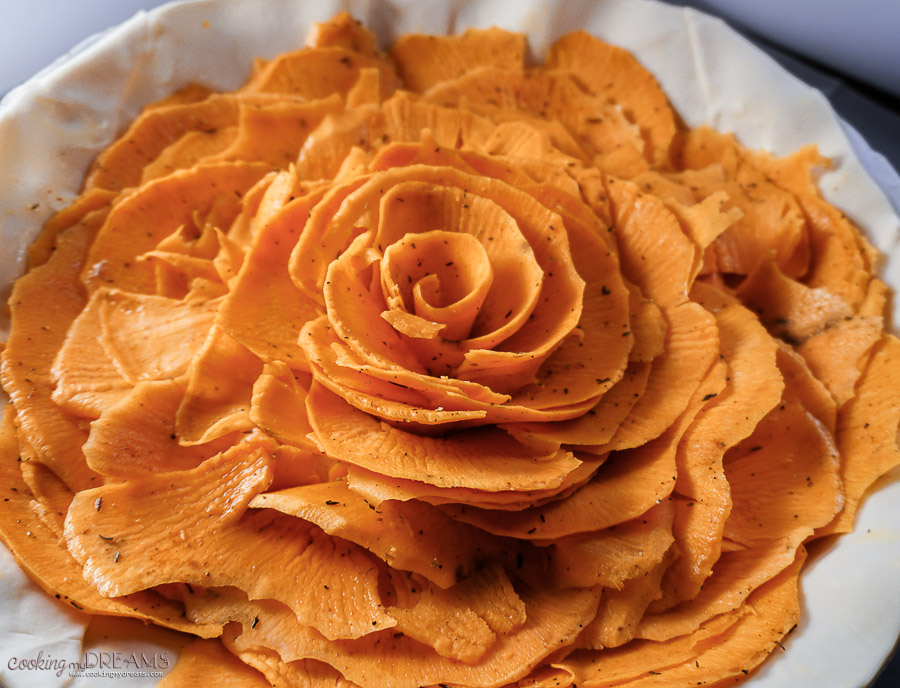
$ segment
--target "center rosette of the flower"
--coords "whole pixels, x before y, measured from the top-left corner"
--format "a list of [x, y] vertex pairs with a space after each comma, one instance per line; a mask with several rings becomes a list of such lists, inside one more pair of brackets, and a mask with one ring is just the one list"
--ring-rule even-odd
[[[471, 425], [572, 419], [585, 413], [623, 373], [633, 341], [628, 322], [628, 292], [619, 274], [617, 258], [602, 223], [594, 221], [590, 211], [546, 187], [516, 188], [514, 171], [508, 180], [477, 173], [483, 158], [409, 144], [397, 144], [372, 163], [372, 175], [331, 188], [310, 208], [302, 236], [293, 253], [290, 268], [295, 285], [321, 300], [324, 312], [304, 326], [299, 340], [316, 381], [354, 407], [388, 421], [431, 426], [444, 423]], [[435, 158], [426, 164], [413, 161], [423, 154]]]
[[494, 274], [488, 254], [480, 242], [473, 235], [443, 230], [433, 230], [421, 233], [408, 233], [399, 241], [388, 247], [381, 262], [381, 282], [384, 295], [389, 308], [381, 314], [397, 331], [411, 337], [431, 339], [437, 336], [456, 341], [468, 338], [494, 282]]

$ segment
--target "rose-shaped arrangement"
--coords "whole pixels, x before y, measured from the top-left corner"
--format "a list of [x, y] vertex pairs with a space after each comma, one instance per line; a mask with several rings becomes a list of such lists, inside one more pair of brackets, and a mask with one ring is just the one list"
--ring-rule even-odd
[[888, 288], [874, 275], [875, 254], [849, 219], [819, 197], [811, 171], [827, 162], [809, 148], [782, 160], [743, 149], [731, 136], [683, 127], [654, 79], [630, 54], [579, 31], [559, 39], [541, 66], [525, 69], [525, 37], [495, 29], [447, 37], [405, 35], [384, 55], [368, 31], [344, 13], [317, 27], [308, 48], [257, 64], [250, 82], [232, 94], [191, 87], [151, 106], [95, 161], [79, 198], [47, 224], [11, 297], [12, 331], [3, 354], [2, 380], [9, 397], [2, 438], [1, 536], [33, 577], [54, 596], [90, 613], [132, 616], [198, 636], [163, 683], [310, 686], [508, 686], [705, 685], [747, 676], [780, 644], [800, 618], [798, 578], [809, 540], [850, 529], [858, 502], [873, 480], [900, 462], [897, 444], [900, 343], [883, 329]]

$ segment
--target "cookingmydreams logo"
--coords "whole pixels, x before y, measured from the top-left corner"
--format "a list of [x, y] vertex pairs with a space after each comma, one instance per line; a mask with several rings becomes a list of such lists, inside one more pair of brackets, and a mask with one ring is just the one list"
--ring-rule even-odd
[[85, 652], [78, 661], [52, 657], [41, 650], [36, 656], [21, 658], [12, 656], [7, 663], [7, 668], [11, 671], [49, 671], [60, 677], [66, 672], [71, 676], [120, 678], [162, 677], [162, 669], [167, 669], [170, 664], [169, 652], [154, 652], [150, 654], [133, 652]]

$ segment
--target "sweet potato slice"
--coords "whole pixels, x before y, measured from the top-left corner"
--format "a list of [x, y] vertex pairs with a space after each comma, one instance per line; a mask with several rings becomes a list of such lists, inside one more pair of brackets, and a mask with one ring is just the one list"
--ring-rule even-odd
[[[666, 354], [654, 360], [646, 390], [610, 442], [609, 449], [620, 449], [637, 446], [657, 436], [676, 419], [686, 406], [691, 395], [714, 359], [718, 345], [714, 319], [702, 308], [688, 300], [696, 249], [683, 233], [677, 219], [658, 199], [642, 195], [637, 185], [608, 178], [605, 183], [615, 211], [615, 232], [621, 251], [623, 272], [641, 289], [643, 294], [656, 302], [667, 322]], [[654, 232], [645, 231], [646, 226], [654, 226]], [[651, 271], [646, 267], [651, 264], [656, 267]]]
[[483, 30], [469, 29], [458, 36], [430, 36], [411, 34], [400, 37], [392, 46], [391, 55], [406, 88], [419, 93], [440, 82], [457, 77], [476, 67], [493, 66], [504, 69], [519, 70], [523, 67], [526, 47], [523, 35], [509, 32], [496, 28]]
[[628, 366], [622, 379], [609, 389], [596, 404], [579, 417], [563, 421], [539, 423], [510, 423], [503, 426], [510, 434], [524, 442], [543, 441], [577, 446], [581, 450], [587, 452], [599, 451], [603, 452], [623, 421], [626, 419], [646, 388], [651, 370], [650, 363], [642, 363]]
[[206, 340], [212, 326], [219, 301], [189, 302], [162, 297], [107, 290], [99, 305], [102, 344], [119, 371], [128, 381], [171, 379], [183, 374]]
[[113, 282], [120, 290], [153, 293], [155, 286], [152, 265], [135, 260], [139, 255], [154, 249], [161, 240], [183, 225], [198, 227], [197, 217], [201, 218], [199, 228], [208, 223], [225, 229], [241, 209], [240, 196], [272, 168], [267, 164], [236, 162], [201, 166], [176, 173], [149, 183], [116, 204], [94, 240], [85, 263], [83, 278], [90, 290]]
[[777, 355], [777, 365], [785, 381], [785, 387], [790, 389], [806, 410], [814, 416], [831, 434], [835, 436], [837, 419], [837, 404], [822, 381], [815, 377], [810, 370], [804, 358], [789, 345], [779, 341]]
[[358, 81], [361, 70], [371, 68], [379, 69], [382, 97], [388, 97], [397, 86], [397, 78], [392, 64], [378, 56], [356, 52], [342, 47], [319, 47], [302, 49], [280, 55], [265, 65], [244, 87], [244, 93], [277, 93], [283, 95], [298, 96], [311, 101], [326, 98], [336, 93], [344, 97]]
[[65, 339], [56, 355], [50, 373], [55, 386], [51, 395], [53, 402], [63, 409], [73, 414], [95, 419], [107, 408], [124, 398], [133, 386], [133, 381], [129, 381], [117, 367], [103, 344], [101, 310], [107, 294], [106, 290], [98, 290], [71, 324]]
[[491, 510], [449, 505], [442, 508], [453, 517], [494, 534], [533, 540], [561, 537], [605, 529], [637, 517], [671, 494], [676, 478], [676, 450], [685, 430], [708, 399], [707, 394], [717, 394], [725, 384], [724, 362], [710, 368], [678, 422], [656, 439], [637, 448], [615, 453], [594, 478], [565, 499], [521, 511], [497, 513]]
[[892, 335], [885, 335], [873, 353], [857, 385], [856, 394], [839, 412], [836, 439], [842, 462], [840, 473], [845, 499], [844, 508], [834, 522], [822, 530], [820, 534], [847, 532], [851, 529], [855, 513], [866, 491], [882, 475], [900, 463], [900, 451], [897, 446], [897, 433], [900, 422], [900, 406], [891, 398], [900, 383], [897, 378], [900, 371], [900, 342]]
[[778, 538], [797, 538], [801, 541], [830, 522], [843, 506], [844, 496], [840, 474], [840, 457], [833, 438], [802, 406], [793, 396], [786, 392], [781, 404], [760, 421], [752, 435], [739, 445], [726, 458], [725, 473], [732, 490], [733, 509], [725, 526], [724, 534], [729, 539], [750, 546]]
[[[618, 108], [603, 96], [586, 92], [580, 88], [570, 74], [559, 70], [536, 70], [527, 72], [488, 66], [468, 71], [458, 78], [444, 81], [425, 92], [426, 101], [447, 107], [456, 106], [501, 123], [496, 131], [523, 132], [522, 123], [534, 131], [543, 131], [552, 145], [581, 159], [590, 159], [595, 155], [607, 153], [621, 146], [629, 146], [643, 151], [644, 143], [639, 131]], [[484, 149], [494, 154], [501, 152], [524, 160], [553, 158], [554, 150], [498, 149], [496, 137], [485, 142]], [[562, 129], [561, 135], [551, 128], [551, 123]], [[565, 165], [565, 158], [556, 158], [555, 162]]]
[[813, 253], [805, 283], [814, 290], [826, 289], [854, 309], [864, 300], [873, 273], [878, 260], [875, 251], [864, 236], [841, 211], [815, 196], [802, 195], [797, 198], [805, 214], [808, 225]]
[[742, 155], [733, 137], [719, 134], [708, 128], [700, 128], [687, 134], [682, 152], [684, 165], [689, 169], [678, 175], [679, 181], [691, 188], [698, 200], [723, 192], [728, 196], [726, 207], [739, 209], [741, 216], [717, 238], [712, 248], [718, 270], [729, 273], [748, 274], [763, 257], [770, 256], [783, 273], [793, 278], [801, 277], [808, 268], [810, 255], [809, 238], [805, 216], [796, 198], [776, 185]]
[[710, 403], [686, 431], [677, 455], [678, 474], [675, 490], [678, 496], [674, 531], [679, 555], [666, 572], [663, 584], [664, 595], [659, 605], [664, 606], [695, 597], [719, 556], [723, 531], [732, 507], [732, 496], [722, 461], [726, 451], [750, 435], [762, 419], [780, 401], [784, 383], [776, 364], [777, 346], [752, 313], [724, 293], [698, 282], [692, 290], [692, 296], [715, 316], [720, 338], [720, 355], [728, 366], [728, 384]]
[[251, 648], [238, 646], [230, 635], [226, 633], [222, 639], [223, 644], [242, 661], [265, 676], [266, 685], [278, 688], [288, 688], [299, 685], [305, 688], [358, 688], [357, 685], [345, 680], [336, 670], [324, 663], [314, 660], [297, 660], [289, 662], [283, 661], [276, 652], [258, 646]]
[[233, 144], [239, 132], [238, 127], [234, 125], [213, 129], [187, 131], [179, 138], [165, 147], [156, 158], [143, 167], [138, 186], [168, 175], [177, 170], [190, 168], [202, 161], [217, 158], [222, 152]]
[[542, 504], [566, 496], [586, 483], [606, 459], [606, 454], [599, 457], [580, 455], [581, 464], [570, 473], [558, 487], [542, 490], [516, 490], [493, 492], [461, 487], [439, 487], [407, 479], [390, 478], [356, 466], [348, 467], [347, 479], [350, 489], [364, 497], [369, 503], [377, 505], [389, 500], [405, 501], [418, 500], [435, 505], [460, 503], [487, 509], [510, 510], [519, 510]]
[[792, 630], [800, 616], [800, 604], [798, 579], [805, 554], [802, 550], [787, 568], [748, 597], [744, 613], [738, 612], [722, 615], [710, 621], [692, 635], [662, 643], [654, 642], [632, 643], [614, 651], [605, 653], [605, 662], [597, 662], [594, 654], [584, 653], [565, 662], [576, 672], [578, 684], [595, 688], [602, 686], [654, 687], [705, 684], [739, 681], [764, 661], [785, 636]]
[[274, 213], [268, 223], [260, 229], [228, 295], [224, 300], [217, 316], [217, 323], [236, 340], [266, 362], [281, 360], [298, 369], [305, 368], [305, 356], [297, 343], [299, 331], [303, 324], [318, 315], [316, 307], [306, 295], [297, 289], [286, 270], [287, 259], [300, 234], [310, 208], [323, 196], [321, 191], [295, 199]]
[[448, 681], [452, 684], [477, 685], [498, 688], [523, 677], [555, 650], [571, 643], [584, 623], [595, 614], [599, 593], [589, 590], [558, 591], [523, 589], [518, 591], [525, 604], [527, 619], [522, 627], [499, 640], [478, 663], [470, 664], [444, 658], [416, 641], [388, 630], [357, 639], [329, 642], [318, 633], [297, 623], [296, 617], [285, 606], [269, 601], [248, 602], [237, 594], [220, 591], [215, 599], [199, 600], [191, 615], [198, 620], [240, 621], [240, 632], [227, 635], [225, 640], [239, 650], [263, 646], [276, 651], [284, 661], [315, 659], [330, 664], [347, 679], [361, 685], [378, 685], [387, 688], [412, 688]]
[[637, 518], [598, 532], [564, 537], [553, 540], [535, 540], [536, 545], [548, 547], [549, 575], [555, 585], [561, 587], [593, 587], [601, 584], [604, 588], [621, 589], [630, 579], [646, 576], [650, 570], [662, 561], [673, 541], [672, 524], [675, 512], [673, 502], [667, 498]]
[[824, 383], [834, 398], [837, 405], [841, 406], [854, 396], [856, 384], [861, 374], [869, 352], [881, 339], [883, 330], [883, 318], [878, 316], [855, 316], [837, 322], [832, 326], [806, 340], [797, 350], [805, 359], [812, 373]]
[[258, 494], [250, 503], [251, 508], [270, 508], [314, 523], [330, 534], [353, 542], [367, 549], [394, 568], [411, 571], [443, 588], [448, 588], [470, 575], [489, 557], [503, 557], [504, 548], [508, 548], [507, 560], [513, 561], [515, 547], [451, 519], [434, 507], [414, 500], [405, 502], [385, 501], [375, 506], [348, 488], [346, 482], [329, 482]]
[[390, 607], [389, 611], [397, 620], [397, 629], [412, 638], [433, 647], [439, 655], [472, 664], [477, 662], [504, 635], [518, 630], [527, 620], [525, 604], [516, 593], [502, 566], [494, 564], [485, 568], [448, 590], [426, 588], [411, 607]]
[[292, 100], [277, 100], [270, 104], [260, 104], [249, 102], [240, 102], [235, 135], [221, 150], [198, 158], [197, 162], [205, 162], [244, 160], [264, 162], [276, 168], [285, 168], [296, 161], [297, 153], [311, 132], [327, 114], [340, 111], [342, 105], [340, 97], [336, 94], [309, 102], [296, 102]]
[[[251, 439], [189, 471], [156, 474], [79, 493], [72, 504], [66, 522], [66, 536], [71, 553], [85, 565], [85, 576], [102, 595], [120, 595], [175, 581], [201, 586], [234, 585], [254, 597], [279, 599], [290, 606], [301, 622], [313, 625], [330, 637], [356, 637], [394, 624], [384, 612], [377, 591], [377, 576], [367, 555], [349, 543], [338, 543], [302, 521], [263, 510], [244, 515], [248, 502], [272, 481], [267, 443]], [[145, 523], [169, 519], [173, 526], [148, 531]], [[256, 560], [261, 550], [267, 552], [264, 567]], [[98, 498], [103, 508], [95, 509]]]
[[800, 343], [838, 321], [853, 314], [852, 308], [843, 298], [826, 287], [810, 287], [803, 283], [790, 279], [778, 267], [774, 261], [763, 261], [753, 269], [737, 290], [737, 295], [745, 305], [755, 311], [761, 320], [773, 334], [791, 343]]
[[184, 102], [173, 102], [146, 109], [129, 127], [121, 137], [96, 158], [88, 175], [85, 185], [88, 190], [95, 188], [117, 191], [140, 184], [143, 169], [157, 158], [165, 149], [190, 131], [212, 132], [236, 123], [238, 107], [237, 100], [232, 94], [217, 94], [195, 100], [191, 98]]
[[655, 164], [665, 166], [669, 160], [669, 150], [677, 128], [674, 113], [656, 79], [626, 50], [604, 42], [582, 31], [575, 31], [561, 38], [551, 47], [545, 63], [545, 68], [563, 70], [577, 78], [588, 91], [619, 105], [627, 118], [638, 126], [644, 141], [644, 156]]
[[253, 386], [263, 370], [263, 364], [254, 354], [235, 341], [219, 327], [214, 324], [197, 356], [192, 360], [186, 374], [188, 378], [187, 387], [176, 416], [175, 432], [181, 444], [187, 445], [202, 444], [235, 431], [243, 431], [253, 429], [250, 414]]
[[586, 628], [578, 642], [579, 646], [597, 650], [608, 648], [619, 647], [633, 640], [639, 624], [651, 603], [662, 595], [661, 586], [663, 577], [676, 554], [677, 548], [672, 546], [664, 555], [662, 559], [643, 575], [626, 580], [618, 591], [614, 589], [605, 591], [599, 607], [597, 616]]
[[[63, 515], [42, 507], [33, 498], [19, 468], [20, 449], [13, 424], [14, 409], [8, 405], [3, 412], [3, 419], [0, 425], [0, 475], [2, 479], [3, 498], [0, 502], [0, 536], [23, 568], [38, 585], [62, 603], [87, 613], [130, 616], [152, 621], [164, 626], [197, 634], [203, 637], [212, 637], [221, 633], [221, 626], [213, 624], [197, 624], [184, 618], [181, 606], [151, 591], [141, 592], [112, 599], [101, 595], [85, 581], [80, 564], [73, 559], [59, 535], [63, 529]], [[46, 523], [45, 515], [53, 519], [53, 524]]]
[[232, 688], [269, 688], [270, 684], [264, 675], [231, 653], [217, 640], [206, 640], [200, 639], [190, 643], [179, 652], [178, 660], [173, 669], [162, 678], [159, 683], [160, 688], [186, 688], [206, 683], [211, 683]]
[[305, 403], [306, 391], [309, 383], [305, 378], [302, 382], [285, 363], [277, 362], [264, 365], [262, 373], [254, 383], [249, 412], [250, 419], [255, 425], [280, 441], [303, 449], [314, 450], [316, 445], [307, 436], [312, 430], [306, 417]]
[[319, 385], [313, 384], [307, 398], [307, 408], [311, 424], [325, 452], [338, 459], [393, 477], [412, 479], [441, 487], [468, 487], [489, 491], [553, 488], [581, 463], [567, 452], [559, 451], [543, 454], [532, 452], [501, 431], [494, 429], [463, 431], [444, 441], [416, 435], [387, 425], [357, 410]]
[[87, 435], [77, 421], [57, 407], [52, 399], [53, 387], [52, 367], [56, 356], [64, 342], [68, 329], [86, 304], [86, 297], [78, 279], [89, 246], [107, 214], [105, 208], [87, 214], [83, 220], [60, 235], [56, 244], [57, 248], [47, 262], [25, 275], [15, 283], [9, 302], [11, 317], [15, 323], [2, 354], [0, 373], [4, 389], [16, 407], [18, 427], [24, 432], [40, 460], [44, 462], [74, 491], [100, 482], [97, 475], [87, 467], [80, 449]]
[[42, 265], [49, 259], [56, 248], [57, 239], [60, 233], [84, 220], [88, 214], [111, 204], [115, 198], [115, 192], [102, 189], [88, 189], [68, 206], [58, 212], [47, 221], [38, 236], [28, 249], [28, 268], [33, 269]]
[[220, 451], [224, 447], [196, 446], [180, 446], [176, 430], [176, 415], [186, 390], [186, 379], [151, 381], [138, 383], [125, 398], [106, 410], [92, 423], [88, 438], [82, 449], [89, 466], [103, 476], [124, 479], [148, 472], [168, 472], [193, 468]]

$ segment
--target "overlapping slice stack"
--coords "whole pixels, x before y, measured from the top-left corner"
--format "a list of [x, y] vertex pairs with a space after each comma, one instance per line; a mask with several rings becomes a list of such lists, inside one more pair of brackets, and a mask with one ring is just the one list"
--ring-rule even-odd
[[524, 68], [525, 37], [493, 29], [449, 37], [405, 36], [383, 55], [370, 33], [344, 14], [318, 27], [310, 47], [258, 65], [246, 87], [226, 95], [192, 87], [148, 108], [93, 165], [80, 198], [46, 226], [11, 297], [13, 328], [3, 354], [2, 381], [10, 398], [2, 433], [0, 532], [25, 569], [50, 593], [90, 613], [133, 616], [200, 636], [164, 683], [191, 686], [201, 674], [239, 685], [476, 686], [699, 685], [750, 674], [798, 621], [799, 577], [809, 540], [850, 529], [859, 500], [876, 478], [898, 463], [900, 343], [885, 331], [887, 288], [874, 274], [875, 253], [849, 219], [821, 199], [810, 175], [823, 161], [810, 149], [783, 160], [745, 150], [729, 135], [683, 128], [657, 83], [630, 54], [580, 32], [560, 38], [540, 67]]

